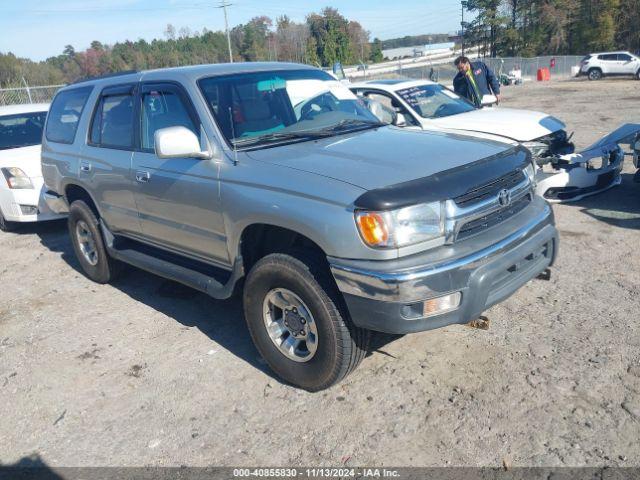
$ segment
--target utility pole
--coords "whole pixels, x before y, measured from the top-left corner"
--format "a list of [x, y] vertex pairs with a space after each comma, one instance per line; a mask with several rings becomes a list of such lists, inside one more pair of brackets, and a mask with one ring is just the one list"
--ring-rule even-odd
[[465, 54], [465, 30], [464, 15], [465, 7], [467, 6], [467, 2], [463, 0], [461, 3], [462, 8], [461, 11], [461, 40], [462, 56], [466, 55]]
[[233, 60], [231, 44], [230, 33], [228, 24], [227, 7], [233, 5], [227, 3], [226, 0], [221, 0], [221, 5], [215, 8], [222, 8], [224, 12], [225, 27], [227, 38], [229, 57], [229, 62], [233, 64]]

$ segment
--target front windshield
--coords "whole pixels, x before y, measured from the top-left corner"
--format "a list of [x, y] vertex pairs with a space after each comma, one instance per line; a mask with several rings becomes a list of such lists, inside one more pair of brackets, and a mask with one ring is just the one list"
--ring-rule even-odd
[[396, 92], [417, 114], [424, 118], [428, 119], [441, 118], [468, 112], [475, 110], [474, 105], [453, 92], [438, 84], [431, 84], [429, 85], [422, 85], [403, 89]]
[[239, 148], [260, 146], [268, 144], [307, 140], [321, 136], [328, 136], [382, 125], [379, 121], [350, 90], [325, 72], [317, 70], [281, 71], [261, 72], [211, 77], [199, 81], [199, 85], [222, 132], [229, 142]]
[[23, 147], [41, 144], [42, 132], [46, 116], [46, 112], [33, 112], [27, 113], [0, 116], [0, 150]]

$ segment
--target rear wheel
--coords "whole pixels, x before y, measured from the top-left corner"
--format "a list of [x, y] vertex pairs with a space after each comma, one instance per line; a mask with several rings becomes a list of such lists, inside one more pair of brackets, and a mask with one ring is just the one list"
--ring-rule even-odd
[[1, 210], [0, 211], [0, 231], [6, 232], [10, 232], [15, 230], [16, 226], [16, 222], [11, 222], [6, 220]]
[[118, 263], [113, 259], [107, 253], [97, 217], [90, 207], [83, 200], [76, 200], [71, 205], [69, 209], [68, 226], [71, 239], [76, 256], [86, 276], [98, 283], [107, 283], [113, 279], [119, 269]]
[[602, 79], [603, 75], [602, 71], [599, 69], [594, 69], [596, 68], [589, 70], [588, 75], [589, 80], [596, 81]]
[[637, 73], [636, 71], [636, 79], [639, 80], [640, 80], [640, 68]]
[[357, 367], [364, 357], [368, 346], [370, 332], [355, 326], [351, 321], [338, 291], [326, 267], [318, 256], [302, 253], [293, 255], [281, 254], [271, 254], [258, 261], [248, 274], [244, 289], [244, 303], [245, 317], [253, 340], [261, 355], [276, 374], [288, 382], [310, 391], [323, 390], [339, 382]]

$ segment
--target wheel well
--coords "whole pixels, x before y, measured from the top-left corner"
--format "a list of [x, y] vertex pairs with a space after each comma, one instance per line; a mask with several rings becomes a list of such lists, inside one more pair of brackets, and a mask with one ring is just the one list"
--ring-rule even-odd
[[604, 72], [602, 70], [602, 68], [598, 67], [591, 67], [588, 72], [594, 71], [595, 70], [600, 72], [600, 73]]
[[302, 249], [318, 253], [324, 259], [326, 259], [326, 254], [317, 244], [307, 237], [294, 231], [281, 227], [265, 224], [254, 224], [246, 228], [242, 233], [240, 244], [240, 252], [243, 258], [244, 269], [247, 273], [255, 263], [266, 255], [273, 253], [286, 253], [294, 249]]
[[70, 205], [77, 200], [81, 200], [85, 202], [99, 219], [99, 213], [97, 207], [95, 203], [90, 195], [84, 188], [74, 184], [70, 184], [65, 187], [65, 196], [69, 205]]

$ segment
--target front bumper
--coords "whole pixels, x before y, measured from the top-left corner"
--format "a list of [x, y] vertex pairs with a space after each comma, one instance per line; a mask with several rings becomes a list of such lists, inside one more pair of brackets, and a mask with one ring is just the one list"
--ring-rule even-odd
[[64, 218], [65, 215], [52, 210], [46, 202], [44, 194], [44, 186], [42, 178], [32, 178], [31, 179], [34, 188], [30, 189], [3, 189], [0, 193], [0, 207], [6, 220], [12, 222], [24, 223], [54, 220]]
[[[476, 319], [488, 308], [506, 299], [526, 283], [537, 276], [554, 263], [558, 248], [558, 236], [550, 206], [538, 198], [535, 214], [527, 210], [520, 215], [528, 215], [528, 221], [505, 236], [494, 235], [502, 240], [475, 251], [468, 251], [465, 255], [428, 263], [419, 263], [420, 258], [416, 259], [414, 265], [408, 267], [406, 259], [380, 262], [350, 262], [329, 257], [331, 269], [339, 289], [343, 294], [352, 320], [360, 327], [388, 333], [403, 334], [429, 330], [453, 324], [464, 324]], [[405, 316], [408, 306], [454, 292], [462, 292], [461, 304], [456, 310], [431, 317], [412, 319]], [[508, 230], [508, 225], [504, 225], [493, 232]]]
[[553, 156], [543, 165], [538, 170], [536, 174], [536, 193], [551, 202], [566, 202], [575, 201], [607, 190], [621, 183], [621, 172], [623, 168], [625, 152], [621, 145], [629, 145], [634, 149], [634, 138], [640, 137], [640, 124], [626, 124], [607, 135], [593, 145], [578, 153]]

